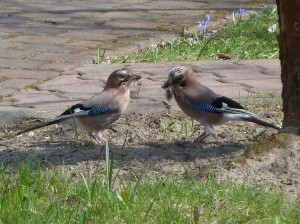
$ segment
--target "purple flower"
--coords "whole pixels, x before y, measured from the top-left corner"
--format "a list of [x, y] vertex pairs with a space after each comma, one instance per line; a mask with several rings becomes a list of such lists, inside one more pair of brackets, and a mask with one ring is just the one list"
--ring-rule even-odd
[[208, 12], [206, 12], [205, 16], [205, 20], [206, 22], [210, 21], [211, 17], [211, 14]]
[[208, 21], [199, 21], [198, 24], [200, 28], [204, 30], [207, 29], [207, 25]]
[[236, 13], [240, 15], [244, 13], [245, 11], [245, 9], [243, 8], [238, 8], [240, 9], [236, 10]]

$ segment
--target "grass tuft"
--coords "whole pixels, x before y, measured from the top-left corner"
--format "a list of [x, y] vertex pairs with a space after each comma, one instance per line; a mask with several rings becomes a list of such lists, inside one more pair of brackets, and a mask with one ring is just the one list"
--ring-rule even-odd
[[194, 119], [188, 117], [183, 119], [178, 122], [177, 118], [171, 119], [171, 121], [165, 121], [161, 119], [160, 122], [160, 128], [163, 132], [162, 138], [161, 140], [165, 142], [165, 141], [169, 141], [174, 142], [179, 139], [183, 138], [188, 139], [194, 136], [195, 132], [197, 131], [195, 127], [195, 122], [196, 123]]

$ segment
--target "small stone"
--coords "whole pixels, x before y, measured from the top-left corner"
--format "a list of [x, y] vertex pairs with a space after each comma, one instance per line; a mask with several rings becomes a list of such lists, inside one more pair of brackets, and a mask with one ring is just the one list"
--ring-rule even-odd
[[32, 131], [28, 133], [29, 138], [30, 137], [32, 137], [36, 134]]
[[131, 136], [128, 140], [129, 143], [133, 143], [134, 141], [134, 140]]
[[154, 49], [158, 47], [157, 46], [156, 44], [152, 44], [150, 47], [150, 49]]

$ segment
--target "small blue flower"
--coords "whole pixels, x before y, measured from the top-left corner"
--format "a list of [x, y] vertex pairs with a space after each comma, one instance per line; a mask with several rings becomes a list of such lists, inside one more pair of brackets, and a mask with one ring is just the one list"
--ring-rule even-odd
[[211, 17], [211, 14], [208, 12], [206, 12], [205, 16], [205, 20], [206, 22], [210, 21]]
[[240, 15], [244, 13], [245, 11], [245, 9], [243, 8], [238, 8], [240, 9], [236, 10], [236, 13]]
[[208, 12], [206, 12], [205, 15], [204, 21], [200, 21], [197, 23], [201, 29], [206, 30], [208, 28], [208, 24], [211, 18], [211, 14]]
[[204, 30], [207, 29], [207, 23], [209, 22], [205, 21], [199, 21], [198, 24], [200, 28]]

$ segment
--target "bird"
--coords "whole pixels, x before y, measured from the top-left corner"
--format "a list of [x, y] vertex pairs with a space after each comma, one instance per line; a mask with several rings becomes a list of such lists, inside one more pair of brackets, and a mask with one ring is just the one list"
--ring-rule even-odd
[[170, 71], [167, 79], [162, 86], [166, 93], [166, 96], [169, 101], [174, 96], [175, 99], [178, 105], [183, 112], [197, 121], [204, 126], [204, 132], [193, 141], [196, 143], [202, 143], [209, 135], [213, 133], [213, 126], [223, 124], [229, 121], [244, 121], [251, 122], [278, 130], [280, 130], [280, 127], [260, 119], [253, 113], [247, 110], [239, 103], [225, 96], [217, 94], [212, 90], [198, 81], [194, 72], [190, 66], [177, 66]]
[[71, 124], [75, 123], [76, 127], [80, 127], [87, 131], [100, 147], [101, 155], [102, 153], [102, 145], [106, 142], [101, 133], [106, 128], [114, 122], [119, 119], [126, 109], [130, 101], [130, 84], [142, 78], [140, 75], [133, 74], [132, 71], [127, 68], [116, 70], [111, 73], [108, 78], [105, 87], [101, 92], [90, 98], [80, 103], [75, 104], [55, 118], [44, 123], [28, 128], [17, 133], [18, 136], [26, 132], [51, 125], [60, 123], [63, 124]]

